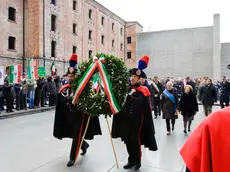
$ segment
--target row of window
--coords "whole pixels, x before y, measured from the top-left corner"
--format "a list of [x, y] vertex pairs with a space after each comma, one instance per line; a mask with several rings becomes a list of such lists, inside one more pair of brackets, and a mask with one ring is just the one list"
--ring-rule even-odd
[[[8, 49], [11, 50], [15, 50], [16, 38], [11, 36], [10, 35], [8, 42]], [[51, 44], [51, 57], [56, 57], [56, 43], [57, 45], [56, 41], [52, 41]], [[131, 52], [127, 52], [127, 58], [130, 59], [132, 58], [132, 56]], [[75, 46], [73, 46], [72, 52], [75, 53], [77, 53], [77, 47]], [[92, 50], [89, 50], [89, 54], [88, 54], [90, 58], [92, 55]], [[123, 49], [123, 45], [121, 42], [121, 50]]]
[[[73, 10], [76, 10], [77, 8], [77, 1], [75, 0], [73, 0]], [[56, 6], [56, 0], [51, 0], [51, 4], [55, 6]]]

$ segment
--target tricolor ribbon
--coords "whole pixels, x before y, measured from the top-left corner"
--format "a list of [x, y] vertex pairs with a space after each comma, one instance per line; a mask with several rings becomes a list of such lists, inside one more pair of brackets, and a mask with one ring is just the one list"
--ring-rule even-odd
[[96, 69], [98, 69], [100, 76], [102, 80], [102, 85], [103, 83], [104, 90], [108, 98], [110, 106], [110, 108], [113, 114], [115, 114], [119, 112], [120, 110], [120, 108], [117, 102], [113, 92], [112, 89], [112, 85], [105, 67], [102, 63], [103, 59], [104, 61], [103, 57], [98, 60], [97, 56], [93, 58], [93, 63], [91, 64], [83, 75], [78, 82], [78, 86], [73, 99], [72, 103], [75, 104], [78, 100], [82, 92], [89, 81], [94, 73]]

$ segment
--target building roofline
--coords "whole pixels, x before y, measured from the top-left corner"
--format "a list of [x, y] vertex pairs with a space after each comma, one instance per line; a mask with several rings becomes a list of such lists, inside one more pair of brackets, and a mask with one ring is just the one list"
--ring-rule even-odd
[[135, 23], [142, 27], [143, 29], [143, 27], [139, 22], [135, 21], [128, 21], [125, 23]]
[[230, 42], [221, 42], [221, 44], [230, 44]]
[[210, 28], [214, 26], [200, 26], [202, 27], [198, 27], [184, 28], [175, 29], [161, 30], [153, 31], [145, 32], [140, 33], [142, 34], [154, 33], [163, 32], [175, 31], [184, 30], [194, 29], [205, 28]]
[[126, 22], [126, 21], [113, 12], [101, 4], [95, 0], [90, 0], [92, 1], [98, 5], [99, 6], [105, 9], [111, 13], [118, 18], [124, 22]]

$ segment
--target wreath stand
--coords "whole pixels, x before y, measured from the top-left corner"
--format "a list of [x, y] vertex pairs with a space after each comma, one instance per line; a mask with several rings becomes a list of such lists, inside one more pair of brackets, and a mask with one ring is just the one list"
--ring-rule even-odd
[[[115, 158], [117, 169], [119, 169], [119, 165], [118, 162], [117, 157], [114, 146], [111, 134], [111, 131], [109, 123], [108, 118], [106, 118], [106, 121], [108, 129], [110, 135], [110, 139], [113, 151], [114, 156]], [[80, 152], [79, 150], [81, 149], [85, 136], [86, 135], [89, 124], [91, 118], [89, 115], [87, 122], [85, 130], [81, 140], [80, 147], [79, 145], [77, 156], [75, 160], [76, 161], [77, 161], [79, 156]]]

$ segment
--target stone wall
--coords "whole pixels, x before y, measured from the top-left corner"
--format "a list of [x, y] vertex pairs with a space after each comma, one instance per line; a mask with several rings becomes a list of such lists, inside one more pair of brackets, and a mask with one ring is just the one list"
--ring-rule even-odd
[[[1, 0], [0, 11], [0, 56], [9, 57], [16, 57], [21, 58], [23, 54], [23, 0]], [[11, 7], [12, 7], [16, 9], [16, 21], [9, 21], [8, 18], [8, 8]], [[8, 47], [8, 40], [9, 36], [12, 36], [16, 38], [15, 46], [15, 50], [9, 50]], [[5, 59], [2, 59], [2, 62], [5, 63]], [[9, 62], [11, 61], [10, 59]]]
[[227, 67], [228, 64], [229, 66], [230, 62], [230, 43], [222, 43], [221, 46], [221, 76], [225, 76], [230, 77], [230, 71]]
[[142, 33], [138, 34], [137, 39], [137, 57], [140, 57], [144, 55], [150, 55], [150, 62], [149, 66], [146, 71], [148, 77], [152, 77], [156, 75], [160, 77], [184, 77], [188, 76], [192, 77], [199, 76], [206, 76], [213, 77], [213, 27], [211, 26], [209, 27], [205, 27], [185, 29], [172, 30], [166, 31], [152, 32]]

